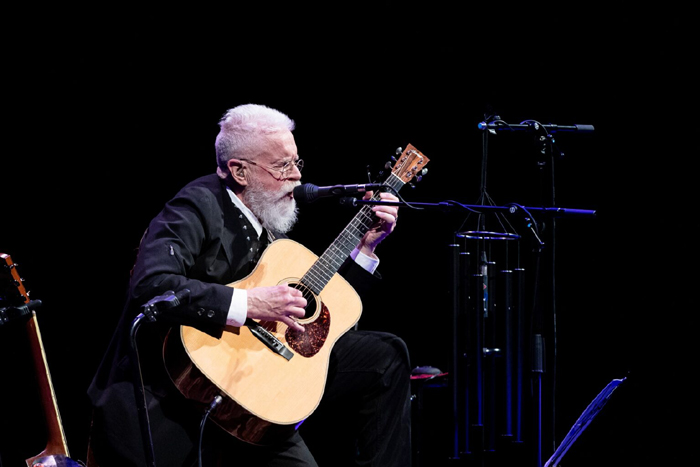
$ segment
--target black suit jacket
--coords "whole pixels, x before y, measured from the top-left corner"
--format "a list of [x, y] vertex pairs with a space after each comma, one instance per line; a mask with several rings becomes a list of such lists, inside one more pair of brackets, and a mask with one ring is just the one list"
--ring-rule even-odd
[[[259, 246], [256, 232], [243, 213], [233, 204], [223, 182], [215, 173], [195, 180], [183, 188], [150, 223], [141, 243], [132, 274], [125, 309], [107, 352], [88, 391], [98, 425], [102, 427], [109, 442], [130, 445], [136, 457], [141, 457], [141, 438], [138, 429], [135, 409], [128, 411], [135, 404], [133, 362], [130, 357], [132, 345], [129, 337], [134, 320], [148, 301], [168, 291], [190, 290], [189, 302], [169, 311], [154, 324], [149, 323], [140, 326], [137, 345], [143, 380], [149, 399], [152, 425], [158, 425], [158, 435], [169, 436], [167, 426], [177, 431], [176, 425], [195, 422], [199, 415], [189, 421], [159, 406], [166, 396], [178, 397], [162, 363], [163, 338], [172, 324], [187, 324], [218, 338], [223, 332], [234, 288], [225, 285], [243, 278], [252, 271]], [[349, 259], [339, 271], [361, 295], [378, 280], [380, 276], [370, 274]], [[285, 236], [272, 232], [277, 238]]]

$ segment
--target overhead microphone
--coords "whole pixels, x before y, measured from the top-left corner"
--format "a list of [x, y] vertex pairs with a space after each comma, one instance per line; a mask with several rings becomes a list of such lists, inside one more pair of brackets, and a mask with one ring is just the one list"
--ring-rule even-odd
[[301, 203], [310, 203], [315, 201], [320, 198], [326, 197], [343, 196], [359, 194], [380, 189], [383, 185], [379, 183], [374, 183], [347, 185], [338, 185], [321, 187], [308, 183], [296, 186], [293, 191], [293, 195], [296, 200]]

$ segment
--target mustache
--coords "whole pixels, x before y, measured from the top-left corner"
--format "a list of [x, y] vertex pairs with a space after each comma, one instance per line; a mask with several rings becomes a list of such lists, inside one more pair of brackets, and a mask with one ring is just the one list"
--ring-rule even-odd
[[281, 188], [281, 190], [286, 192], [293, 191], [293, 189], [297, 186], [301, 185], [301, 181], [297, 180], [295, 181], [288, 181], [284, 182]]

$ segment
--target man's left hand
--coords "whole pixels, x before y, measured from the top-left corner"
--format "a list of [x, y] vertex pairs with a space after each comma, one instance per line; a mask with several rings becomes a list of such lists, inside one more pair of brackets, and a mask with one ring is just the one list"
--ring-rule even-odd
[[[359, 247], [362, 253], [369, 256], [374, 256], [374, 251], [378, 244], [382, 242], [395, 228], [398, 216], [398, 206], [378, 205], [371, 207], [377, 218], [375, 222], [361, 240]], [[395, 202], [399, 201], [395, 195], [384, 192], [380, 192], [380, 199], [384, 201], [391, 201]], [[373, 192], [367, 192], [363, 199], [371, 199]]]

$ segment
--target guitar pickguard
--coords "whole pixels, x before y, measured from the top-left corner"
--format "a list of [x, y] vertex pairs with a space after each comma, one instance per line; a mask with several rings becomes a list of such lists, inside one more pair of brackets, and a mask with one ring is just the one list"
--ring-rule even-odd
[[313, 322], [304, 324], [305, 332], [295, 331], [289, 328], [285, 331], [285, 338], [289, 346], [298, 354], [304, 357], [312, 357], [318, 353], [326, 342], [330, 327], [330, 314], [325, 304], [320, 301], [321, 309], [319, 315]]

